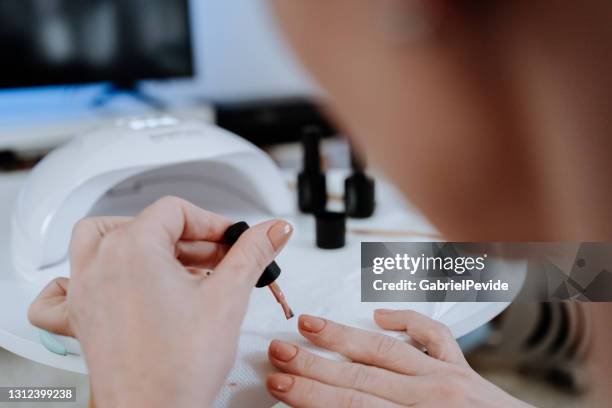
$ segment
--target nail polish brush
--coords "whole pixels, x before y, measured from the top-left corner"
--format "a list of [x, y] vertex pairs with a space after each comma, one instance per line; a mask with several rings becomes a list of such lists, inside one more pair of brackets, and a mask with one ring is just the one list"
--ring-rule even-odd
[[[264, 270], [255, 286], [259, 288], [267, 286], [270, 290], [278, 303], [280, 304], [287, 319], [291, 319], [294, 315], [286, 300], [282, 291], [279, 286], [275, 281], [281, 273], [281, 269], [275, 261], [272, 261]], [[224, 234], [224, 241], [231, 246], [235, 243], [244, 232], [249, 229], [249, 225], [245, 221], [240, 221], [228, 227]]]

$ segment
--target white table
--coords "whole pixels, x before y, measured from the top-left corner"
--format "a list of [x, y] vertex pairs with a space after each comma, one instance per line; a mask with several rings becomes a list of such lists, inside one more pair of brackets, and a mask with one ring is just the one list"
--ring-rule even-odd
[[[371, 322], [370, 314], [373, 309], [382, 305], [360, 303], [360, 294], [353, 283], [359, 278], [360, 266], [359, 245], [362, 239], [370, 241], [394, 240], [423, 241], [423, 237], [407, 237], [403, 239], [370, 236], [364, 237], [348, 234], [346, 247], [339, 250], [325, 251], [315, 248], [313, 219], [309, 216], [297, 214], [288, 218], [295, 226], [295, 235], [277, 260], [284, 272], [278, 280], [295, 312], [322, 315], [342, 321], [354, 315], [348, 323], [373, 330], [380, 330]], [[27, 307], [39, 289], [18, 279], [12, 271], [9, 250], [9, 218], [15, 195], [26, 173], [0, 175], [0, 266], [0, 346], [29, 359], [54, 367], [81, 373], [87, 372], [82, 357], [73, 355], [61, 356], [49, 352], [38, 342], [38, 331], [27, 322], [26, 315]], [[266, 348], [270, 339], [277, 338], [303, 343], [295, 328], [295, 319], [287, 322], [282, 319], [277, 305], [267, 291], [254, 290], [240, 339], [237, 363], [220, 395], [217, 406], [269, 406], [274, 402], [266, 393], [262, 384], [265, 374], [271, 371], [266, 359]], [[423, 217], [406, 204], [392, 188], [379, 182], [377, 188], [378, 209], [375, 216], [367, 220], [349, 222], [349, 227], [435, 232]], [[455, 336], [460, 336], [487, 322], [506, 307], [506, 303], [464, 303], [453, 306], [427, 303], [391, 304], [391, 306], [415, 308], [449, 325]], [[342, 171], [329, 173], [330, 189], [338, 194], [344, 176]], [[335, 288], [334, 298], [343, 300], [330, 308], [326, 302], [330, 297], [330, 288]]]

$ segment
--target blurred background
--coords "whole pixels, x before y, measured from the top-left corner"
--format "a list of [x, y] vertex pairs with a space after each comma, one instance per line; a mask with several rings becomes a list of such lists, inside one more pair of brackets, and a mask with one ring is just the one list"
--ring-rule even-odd
[[[121, 116], [165, 112], [200, 117], [233, 131], [267, 149], [279, 163], [293, 167], [299, 160], [299, 149], [293, 145], [306, 127], [316, 126], [324, 136], [336, 136], [336, 129], [321, 115], [314, 99], [321, 93], [299, 66], [277, 32], [264, 0], [0, 0], [0, 48], [3, 54], [0, 66], [0, 184], [10, 181], [13, 172], [29, 168], [50, 149], [76, 136], [89, 127]], [[461, 339], [462, 348], [477, 371], [512, 394], [541, 407], [580, 406], [587, 382], [581, 369], [589, 325], [579, 307], [563, 304], [515, 304], [491, 323]], [[87, 379], [83, 376], [61, 371], [30, 362], [0, 348], [0, 385], [78, 385], [79, 407], [87, 404]], [[336, 166], [348, 166], [347, 150], [342, 141], [330, 137], [324, 146], [324, 162]]]
[[25, 150], [30, 147], [50, 146], [66, 139], [96, 121], [122, 115], [147, 113], [159, 109], [193, 111], [203, 114], [214, 104], [233, 104], [260, 101], [276, 102], [289, 99], [294, 117], [310, 107], [298, 103], [316, 93], [315, 88], [298, 65], [276, 31], [264, 0], [237, 0], [233, 2], [172, 0], [23, 0], [1, 0], [0, 5], [0, 44], [4, 53], [0, 67], [0, 150]]

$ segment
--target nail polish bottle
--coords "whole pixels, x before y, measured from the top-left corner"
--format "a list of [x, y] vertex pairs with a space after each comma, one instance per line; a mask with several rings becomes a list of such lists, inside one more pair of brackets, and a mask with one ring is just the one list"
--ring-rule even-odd
[[314, 126], [310, 126], [304, 129], [302, 137], [303, 155], [303, 169], [298, 176], [298, 203], [300, 211], [307, 213], [314, 213], [325, 209], [327, 200], [326, 181], [325, 175], [321, 170], [321, 163], [319, 147], [321, 135], [318, 127]]
[[346, 216], [344, 212], [322, 211], [315, 214], [316, 242], [317, 247], [323, 249], [338, 249], [345, 246], [346, 226]]
[[365, 167], [362, 160], [358, 156], [351, 145], [351, 162], [352, 174], [345, 179], [345, 188], [344, 195], [345, 209], [347, 216], [354, 218], [368, 218], [374, 213], [375, 207], [375, 185], [374, 180], [365, 173]]

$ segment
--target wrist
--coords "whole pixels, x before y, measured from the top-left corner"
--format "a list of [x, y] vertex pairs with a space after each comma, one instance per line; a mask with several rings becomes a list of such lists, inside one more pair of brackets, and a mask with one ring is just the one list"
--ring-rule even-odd
[[122, 408], [146, 407], [151, 408], [210, 406], [215, 398], [215, 394], [207, 392], [205, 385], [191, 384], [191, 381], [185, 381], [185, 376], [181, 374], [172, 375], [170, 380], [159, 378], [152, 378], [156, 372], [152, 369], [150, 374], [141, 375], [137, 377], [120, 375], [98, 381], [92, 376], [90, 392], [97, 408], [115, 407]]
[[133, 408], [137, 407], [158, 408], [174, 407], [172, 408], [192, 407], [196, 406], [207, 407], [211, 405], [215, 397], [209, 397], [205, 395], [188, 395], [178, 392], [171, 393], [153, 389], [140, 387], [127, 392], [120, 391], [95, 393], [91, 392], [89, 408]]

